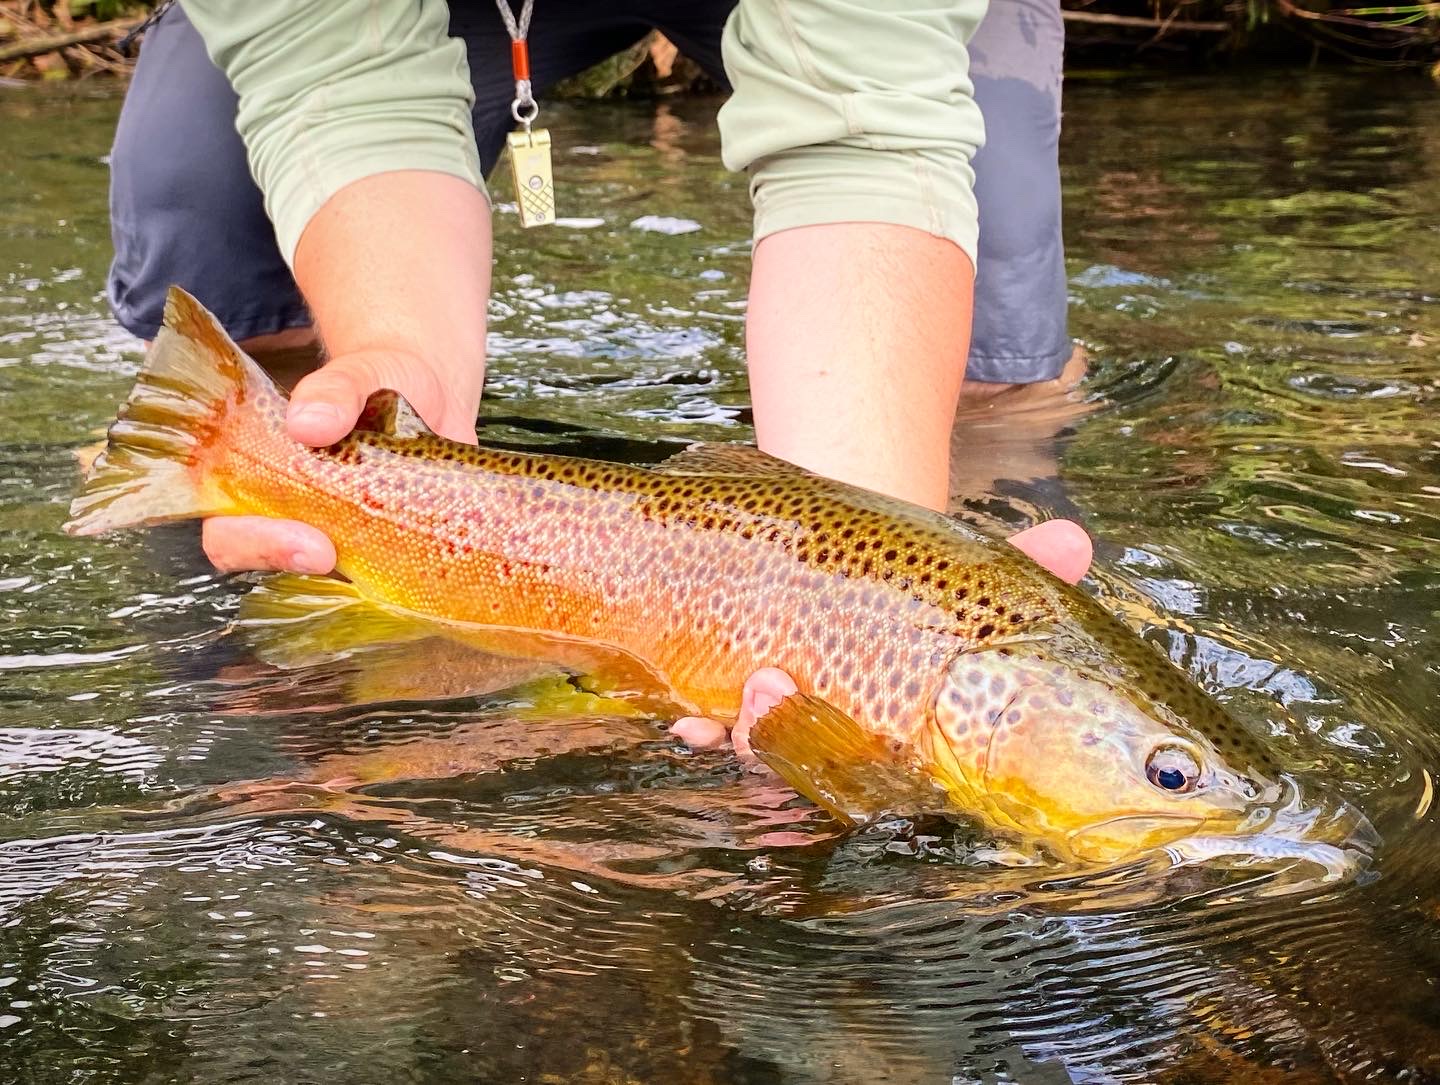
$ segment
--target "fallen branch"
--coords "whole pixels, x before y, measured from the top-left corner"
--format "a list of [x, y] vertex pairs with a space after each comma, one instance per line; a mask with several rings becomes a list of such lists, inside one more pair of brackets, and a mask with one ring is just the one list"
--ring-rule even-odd
[[0, 62], [51, 53], [69, 46], [88, 44], [122, 36], [137, 25], [142, 20], [132, 18], [109, 21], [62, 34], [23, 39], [6, 45], [0, 45]]
[[1065, 21], [1081, 23], [1183, 31], [1210, 32], [1229, 32], [1232, 28], [1230, 23], [1219, 21], [1165, 20], [1082, 11], [1064, 10], [1061, 15]]

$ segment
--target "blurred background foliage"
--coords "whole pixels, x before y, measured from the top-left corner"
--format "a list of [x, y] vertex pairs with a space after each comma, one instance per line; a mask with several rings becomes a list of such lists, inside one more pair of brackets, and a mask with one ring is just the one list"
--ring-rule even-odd
[[[1389, 5], [1364, 4], [1364, 0], [1064, 0], [1070, 64], [1091, 67], [1117, 65], [1204, 65], [1245, 58], [1277, 63], [1314, 62], [1331, 59], [1374, 65], [1414, 68], [1440, 81], [1440, 0]], [[126, 74], [133, 61], [133, 34], [156, 6], [151, 0], [0, 0], [0, 82]], [[595, 97], [709, 92], [716, 89], [699, 69], [657, 33], [652, 34], [558, 89], [560, 95]]]

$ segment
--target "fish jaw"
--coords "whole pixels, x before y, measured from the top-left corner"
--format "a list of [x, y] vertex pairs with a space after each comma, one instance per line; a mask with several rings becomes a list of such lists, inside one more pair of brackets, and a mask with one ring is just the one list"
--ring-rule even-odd
[[[954, 795], [987, 814], [992, 822], [1047, 846], [1056, 854], [1084, 862], [1112, 862], [1203, 831], [1218, 836], [1241, 832], [1254, 806], [1274, 797], [1275, 785], [1234, 772], [1208, 743], [1160, 706], [1148, 706], [1105, 681], [1043, 654], [1043, 640], [959, 653], [952, 662], [935, 700], [934, 758]], [[1174, 792], [1157, 783], [1149, 767], [1158, 753], [1196, 767], [1184, 790]]]
[[[1171, 845], [1203, 830], [1206, 823], [1204, 818], [1175, 814], [1125, 814], [1084, 827], [1067, 835], [1066, 847], [1073, 856], [1085, 862], [1106, 863], [1119, 861], [1137, 852], [1153, 850]], [[1208, 838], [1213, 840], [1226, 839], [1222, 833]]]

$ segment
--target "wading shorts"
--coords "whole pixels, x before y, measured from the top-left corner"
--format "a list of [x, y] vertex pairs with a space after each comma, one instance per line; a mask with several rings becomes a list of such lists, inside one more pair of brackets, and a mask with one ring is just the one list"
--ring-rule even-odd
[[[180, 284], [206, 301], [235, 338], [242, 339], [310, 323], [306, 308], [278, 249], [234, 123], [238, 100], [177, 4], [149, 28], [120, 118], [111, 157], [111, 218], [115, 255], [106, 286], [119, 322], [140, 338], [152, 338], [159, 328], [168, 285]], [[973, 339], [967, 376], [976, 380], [1017, 383], [1055, 378], [1069, 354], [1061, 225], [1058, 147], [1063, 29], [1058, 0], [994, 0], [971, 45], [972, 75], [988, 138], [974, 162], [980, 222]], [[619, 0], [598, 4], [585, 0], [547, 0], [537, 6], [530, 41], [535, 85], [541, 90], [629, 46], [653, 26], [723, 84], [720, 33], [735, 0]], [[494, 167], [512, 124], [509, 41], [492, 0], [450, 0], [452, 34], [465, 41], [475, 90], [474, 129], [485, 171]]]

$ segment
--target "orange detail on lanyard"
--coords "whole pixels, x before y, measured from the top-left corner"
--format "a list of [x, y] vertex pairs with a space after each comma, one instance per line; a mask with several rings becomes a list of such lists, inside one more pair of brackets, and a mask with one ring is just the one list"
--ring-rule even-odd
[[525, 80], [530, 80], [531, 76], [527, 42], [523, 39], [512, 40], [512, 65], [516, 81]]

